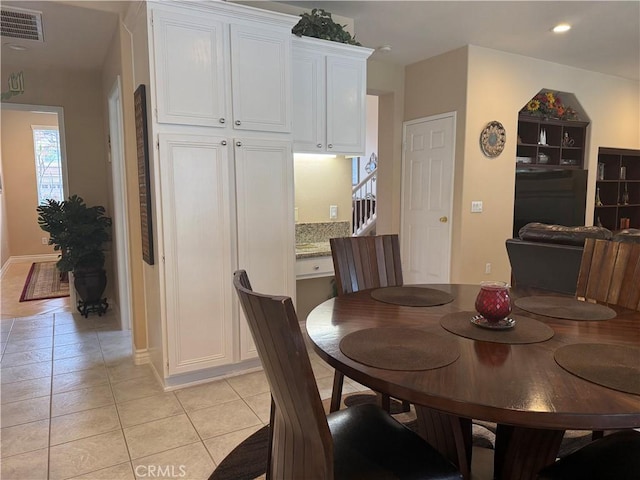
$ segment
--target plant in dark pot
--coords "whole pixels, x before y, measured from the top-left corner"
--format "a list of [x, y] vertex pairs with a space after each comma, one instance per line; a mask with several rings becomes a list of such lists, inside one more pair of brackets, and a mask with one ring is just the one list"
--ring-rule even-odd
[[345, 30], [345, 25], [337, 24], [332, 18], [332, 14], [322, 9], [313, 8], [311, 13], [305, 13], [300, 15], [301, 19], [292, 29], [292, 33], [298, 36], [304, 36], [317, 38], [342, 43], [360, 46], [361, 45], [349, 32]]
[[95, 310], [100, 315], [108, 309], [106, 299], [102, 298], [107, 282], [104, 266], [105, 261], [104, 244], [110, 240], [111, 217], [105, 216], [105, 208], [101, 206], [88, 207], [82, 198], [73, 194], [67, 200], [59, 201], [51, 199], [37, 207], [38, 223], [43, 230], [49, 233], [49, 244], [54, 246], [54, 250], [60, 251], [60, 258], [56, 265], [61, 272], [74, 272], [74, 286], [81, 299], [78, 303], [78, 310], [86, 317]]

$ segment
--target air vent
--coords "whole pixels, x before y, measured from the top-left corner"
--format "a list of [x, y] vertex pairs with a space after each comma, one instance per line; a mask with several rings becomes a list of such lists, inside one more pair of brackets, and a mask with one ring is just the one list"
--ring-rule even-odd
[[41, 12], [5, 6], [0, 9], [1, 16], [0, 33], [4, 37], [32, 40], [43, 42], [42, 16]]

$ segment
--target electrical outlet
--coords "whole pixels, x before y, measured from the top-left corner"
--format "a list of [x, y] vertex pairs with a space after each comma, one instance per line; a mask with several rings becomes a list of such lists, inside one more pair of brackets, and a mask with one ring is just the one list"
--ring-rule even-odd
[[298, 222], [298, 207], [295, 207], [294, 210], [294, 216], [295, 218], [294, 217], [295, 222]]
[[491, 272], [492, 264], [490, 263], [486, 263], [485, 268], [485, 274], [490, 274]]
[[48, 245], [48, 238], [46, 237], [41, 237], [41, 243], [44, 245]]
[[333, 220], [337, 219], [338, 217], [338, 209], [337, 205], [330, 205], [330, 209], [329, 218]]
[[483, 202], [481, 201], [472, 201], [471, 204], [471, 212], [474, 213], [481, 213], [483, 210]]

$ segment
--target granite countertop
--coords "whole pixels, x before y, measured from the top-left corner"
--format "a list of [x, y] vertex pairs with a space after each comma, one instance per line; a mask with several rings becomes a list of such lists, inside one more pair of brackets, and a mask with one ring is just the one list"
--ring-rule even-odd
[[331, 252], [330, 245], [328, 241], [322, 242], [311, 242], [296, 244], [296, 259], [315, 257], [326, 256], [330, 256]]

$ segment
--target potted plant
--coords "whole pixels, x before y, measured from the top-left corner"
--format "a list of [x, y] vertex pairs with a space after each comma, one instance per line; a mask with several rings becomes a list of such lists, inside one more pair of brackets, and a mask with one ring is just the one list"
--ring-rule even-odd
[[306, 13], [300, 15], [301, 19], [292, 29], [292, 33], [298, 36], [305, 36], [359, 46], [362, 45], [343, 28], [347, 25], [341, 25], [334, 22], [330, 13], [322, 9], [313, 8], [310, 14]]
[[74, 272], [74, 286], [81, 299], [78, 303], [78, 310], [87, 318], [89, 311], [96, 311], [100, 314], [105, 312], [108, 306], [106, 299], [101, 298], [106, 286], [106, 273], [104, 269], [105, 257], [104, 246], [110, 239], [111, 218], [106, 216], [104, 207], [100, 206], [88, 207], [82, 198], [74, 194], [66, 200], [60, 201], [50, 199], [37, 207], [38, 223], [43, 230], [49, 233], [50, 237], [48, 243], [54, 246], [54, 250], [60, 251], [60, 258], [56, 265], [61, 272]]

